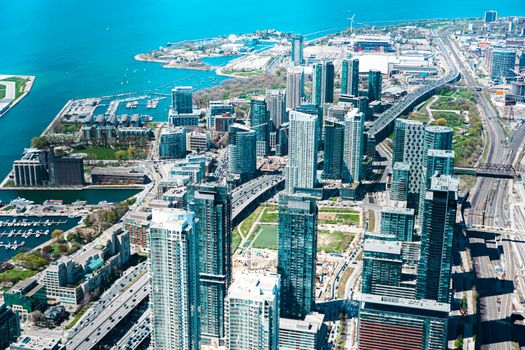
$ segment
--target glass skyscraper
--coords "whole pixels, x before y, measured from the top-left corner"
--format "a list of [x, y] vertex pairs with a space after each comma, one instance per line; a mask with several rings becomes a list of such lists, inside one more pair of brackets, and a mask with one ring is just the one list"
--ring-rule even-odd
[[393, 207], [383, 207], [381, 211], [381, 233], [395, 236], [397, 241], [412, 241], [412, 239], [414, 228], [414, 209]]
[[257, 156], [264, 156], [268, 155], [270, 150], [269, 143], [269, 115], [264, 97], [252, 97], [251, 101], [250, 110], [250, 128], [255, 130], [257, 138], [256, 148], [257, 152]]
[[381, 71], [374, 70], [370, 70], [369, 72], [368, 81], [368, 95], [369, 101], [375, 101], [375, 100], [379, 101], [381, 100], [382, 92], [382, 75]]
[[192, 87], [181, 86], [175, 87], [172, 91], [172, 104], [171, 108], [175, 114], [189, 114], [193, 112], [193, 108], [192, 95], [193, 90]]
[[358, 96], [359, 91], [359, 59], [356, 58], [352, 59], [347, 59], [343, 60], [342, 65], [341, 91], [341, 94], [356, 96]]
[[279, 89], [266, 89], [266, 98], [267, 112], [268, 110], [270, 120], [273, 125], [271, 131], [277, 130], [283, 122], [287, 122], [286, 105], [286, 91]]
[[304, 39], [302, 35], [293, 35], [292, 39], [291, 60], [293, 64], [298, 66], [303, 64], [304, 59], [303, 58], [303, 51]]
[[198, 350], [200, 337], [198, 312], [199, 306], [198, 272], [197, 255], [197, 239], [194, 227], [194, 214], [180, 209], [153, 210], [149, 239], [150, 255], [149, 261], [151, 290], [150, 301], [152, 316], [152, 336], [155, 349], [171, 349]]
[[343, 158], [344, 136], [344, 124], [336, 120], [326, 119], [328, 120], [324, 120], [324, 160], [322, 177], [325, 179], [332, 179], [334, 180], [341, 179], [342, 164]]
[[316, 200], [312, 198], [286, 195], [281, 195], [279, 199], [278, 242], [278, 263], [277, 270], [281, 278], [281, 316], [287, 318], [302, 319], [313, 310], [315, 298], [316, 255], [317, 243], [317, 220], [318, 212]]
[[225, 344], [228, 350], [277, 350], [279, 335], [279, 306], [280, 276], [276, 274], [261, 274], [241, 272], [235, 275], [234, 280], [229, 289], [225, 304]]
[[170, 128], [165, 132], [160, 135], [159, 150], [159, 159], [165, 159], [184, 158], [186, 155], [186, 129], [181, 127], [177, 127], [173, 128]]
[[391, 194], [390, 199], [398, 201], [408, 201], [408, 193], [410, 173], [410, 164], [403, 162], [396, 162], [393, 167], [393, 171], [391, 187]]
[[327, 103], [333, 103], [334, 99], [334, 66], [332, 61], [323, 61], [322, 63], [318, 63], [314, 64], [313, 68], [312, 83], [312, 98], [311, 100], [313, 104], [321, 106]]
[[230, 173], [240, 176], [242, 182], [252, 178], [256, 172], [256, 132], [250, 129], [244, 125], [235, 123], [229, 127], [229, 134], [228, 138], [229, 148], [229, 169]]
[[452, 258], [452, 245], [456, 219], [457, 195], [459, 179], [449, 176], [432, 176], [430, 186], [425, 195], [424, 202], [423, 221], [421, 229], [421, 255], [418, 267], [417, 298], [422, 299], [429, 299], [444, 303], [450, 303], [451, 294], [450, 289], [450, 281]]
[[362, 179], [362, 159], [364, 152], [364, 115], [359, 112], [357, 108], [350, 110], [345, 117], [344, 144], [343, 159], [342, 176], [343, 182], [348, 183], [360, 182]]
[[231, 281], [231, 195], [227, 191], [227, 187], [211, 184], [191, 185], [188, 190], [188, 201], [190, 210], [194, 212], [197, 219], [195, 226], [199, 243], [199, 255], [200, 303], [200, 320], [202, 337], [211, 338], [222, 338], [224, 334], [224, 299]]
[[423, 163], [424, 133], [425, 127], [423, 123], [417, 121], [401, 119], [396, 119], [394, 129], [393, 151], [392, 162], [394, 167], [396, 162], [402, 162], [410, 164], [408, 187], [408, 206], [416, 208], [419, 201], [419, 192], [421, 181]]
[[296, 188], [313, 189], [317, 183], [317, 166], [319, 143], [318, 135], [319, 123], [319, 119], [318, 115], [303, 113], [294, 110], [290, 112], [289, 131], [289, 153], [288, 162], [285, 169], [286, 185], [286, 191], [293, 194]]

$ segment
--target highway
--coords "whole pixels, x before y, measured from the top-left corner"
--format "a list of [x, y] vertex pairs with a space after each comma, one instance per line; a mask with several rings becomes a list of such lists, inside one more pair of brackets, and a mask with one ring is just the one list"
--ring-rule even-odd
[[68, 336], [68, 340], [66, 344], [66, 349], [76, 349], [80, 350], [85, 349], [90, 349], [94, 347], [124, 318], [149, 295], [149, 273], [142, 271], [145, 264], [133, 268], [133, 272], [116, 281], [113, 286], [117, 290], [112, 290], [97, 302], [96, 306], [90, 312]]
[[243, 184], [232, 191], [232, 221], [247, 207], [260, 196], [270, 189], [284, 182], [284, 175], [264, 175]]
[[[469, 240], [476, 272], [479, 297], [480, 326], [477, 340], [480, 344], [480, 350], [491, 349], [502, 350], [511, 348], [512, 328], [510, 317], [512, 309], [514, 271], [512, 251], [508, 239], [498, 240], [496, 234], [491, 233], [469, 232]], [[486, 162], [496, 164], [513, 164], [523, 140], [523, 129], [519, 127], [508, 143], [498, 119], [498, 115], [485, 93], [477, 91], [477, 84], [470, 71], [459, 54], [460, 50], [453, 44], [447, 36], [443, 34], [442, 39], [452, 55], [467, 86], [476, 89], [475, 95], [483, 116], [488, 138], [484, 140], [487, 154]], [[512, 180], [478, 177], [475, 185], [471, 192], [470, 207], [466, 220], [467, 224], [507, 227], [510, 221], [504, 205], [508, 203], [507, 192]]]
[[389, 128], [396, 118], [411, 108], [419, 101], [426, 96], [432, 93], [436, 89], [446, 84], [453, 82], [458, 78], [459, 72], [448, 56], [443, 43], [444, 42], [438, 41], [443, 58], [447, 61], [447, 64], [450, 69], [444, 76], [436, 80], [430, 81], [419, 88], [412, 93], [402, 98], [386, 111], [382, 113], [369, 129], [367, 133], [370, 137], [374, 137], [377, 143], [382, 141], [380, 135], [384, 135], [386, 137], [384, 130]]

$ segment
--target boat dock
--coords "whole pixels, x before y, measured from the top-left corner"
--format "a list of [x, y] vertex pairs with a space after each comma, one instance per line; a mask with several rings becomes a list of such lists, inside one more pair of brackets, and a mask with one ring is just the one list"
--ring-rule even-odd
[[29, 221], [24, 219], [20, 220], [16, 219], [8, 220], [0, 220], [0, 228], [3, 227], [29, 227], [34, 226], [32, 227], [41, 226], [48, 226], [65, 224], [68, 220], [52, 220], [48, 219], [44, 220], [33, 220]]

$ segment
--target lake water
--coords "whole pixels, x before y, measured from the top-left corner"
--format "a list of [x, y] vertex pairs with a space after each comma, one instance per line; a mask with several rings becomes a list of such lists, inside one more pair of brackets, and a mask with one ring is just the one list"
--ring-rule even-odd
[[525, 15], [525, 2], [521, 0], [507, 0], [496, 3], [492, 0], [433, 1], [379, 0], [366, 2], [295, 0], [288, 1], [268, 0], [263, 2], [194, 0], [190, 1], [162, 0], [105, 1], [33, 0], [2, 1], [2, 34], [0, 42], [0, 74], [35, 75], [37, 79], [31, 93], [18, 105], [0, 119], [0, 173], [2, 177], [10, 170], [12, 161], [20, 156], [32, 137], [40, 133], [69, 99], [108, 95], [116, 93], [157, 89], [167, 92], [174, 85], [193, 85], [197, 90], [222, 82], [223, 77], [217, 77], [213, 71], [193, 71], [161, 68], [159, 64], [135, 61], [132, 56], [175, 41], [250, 32], [260, 29], [274, 29], [308, 34], [313, 37], [348, 26], [347, 18], [354, 14], [357, 23], [380, 24], [413, 19], [455, 17], [481, 17], [486, 9], [495, 8], [502, 15]]

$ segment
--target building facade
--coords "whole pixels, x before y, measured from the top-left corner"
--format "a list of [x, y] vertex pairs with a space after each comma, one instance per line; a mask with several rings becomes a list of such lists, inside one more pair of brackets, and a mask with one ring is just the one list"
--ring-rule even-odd
[[322, 106], [326, 103], [333, 103], [334, 99], [334, 66], [332, 61], [324, 61], [321, 63], [317, 63], [313, 65], [312, 80], [312, 95], [311, 102], [316, 105]]
[[231, 196], [227, 191], [226, 187], [209, 184], [189, 186], [189, 207], [198, 219], [195, 225], [199, 243], [199, 267], [200, 301], [200, 318], [201, 336], [212, 340], [224, 337], [224, 300], [231, 282], [231, 202]]
[[250, 107], [250, 128], [255, 130], [257, 138], [256, 148], [257, 150], [257, 156], [264, 156], [268, 155], [270, 150], [269, 143], [269, 131], [270, 124], [269, 115], [264, 97], [252, 97]]
[[256, 138], [256, 132], [241, 124], [233, 124], [229, 129], [228, 144], [229, 142], [229, 172], [240, 177], [242, 182], [243, 181], [253, 178], [256, 172], [256, 163], [257, 159], [256, 146], [257, 141]]
[[301, 104], [302, 99], [304, 95], [304, 73], [302, 67], [294, 67], [287, 70], [286, 85], [286, 112], [294, 109]]
[[364, 152], [364, 115], [358, 111], [355, 107], [354, 109], [350, 110], [345, 117], [344, 144], [343, 158], [342, 177], [344, 183], [359, 183], [362, 179], [362, 159]]
[[279, 337], [279, 307], [280, 275], [274, 274], [238, 273], [229, 289], [225, 304], [225, 346], [231, 350], [277, 350]]
[[287, 318], [302, 319], [313, 310], [315, 302], [315, 288], [317, 245], [317, 219], [318, 213], [316, 201], [312, 198], [283, 195], [279, 198], [278, 241], [278, 263], [277, 270], [281, 278], [281, 316]]
[[359, 59], [356, 58], [352, 59], [347, 59], [343, 60], [342, 65], [341, 91], [341, 94], [356, 96], [358, 96], [359, 92]]
[[345, 127], [344, 123], [337, 121], [338, 120], [325, 119], [323, 128], [324, 130], [324, 160], [322, 177], [325, 179], [329, 179], [336, 180], [341, 179], [343, 162], [344, 136]]
[[199, 324], [198, 251], [197, 233], [195, 231], [195, 219], [193, 213], [178, 209], [154, 209], [149, 238], [150, 254], [149, 264], [150, 270], [150, 282], [151, 286], [150, 303], [152, 315], [152, 339], [155, 349], [167, 349], [198, 350], [200, 333]]
[[286, 192], [293, 193], [296, 188], [308, 188], [313, 189], [317, 183], [317, 164], [319, 144], [318, 134], [319, 124], [319, 119], [318, 115], [309, 114], [296, 111], [290, 111], [289, 136], [288, 140], [289, 148], [289, 153], [288, 162], [285, 169], [286, 185]]
[[179, 114], [189, 114], [193, 113], [193, 105], [192, 98], [193, 88], [189, 86], [177, 86], [172, 91], [172, 105], [171, 107], [174, 113]]

